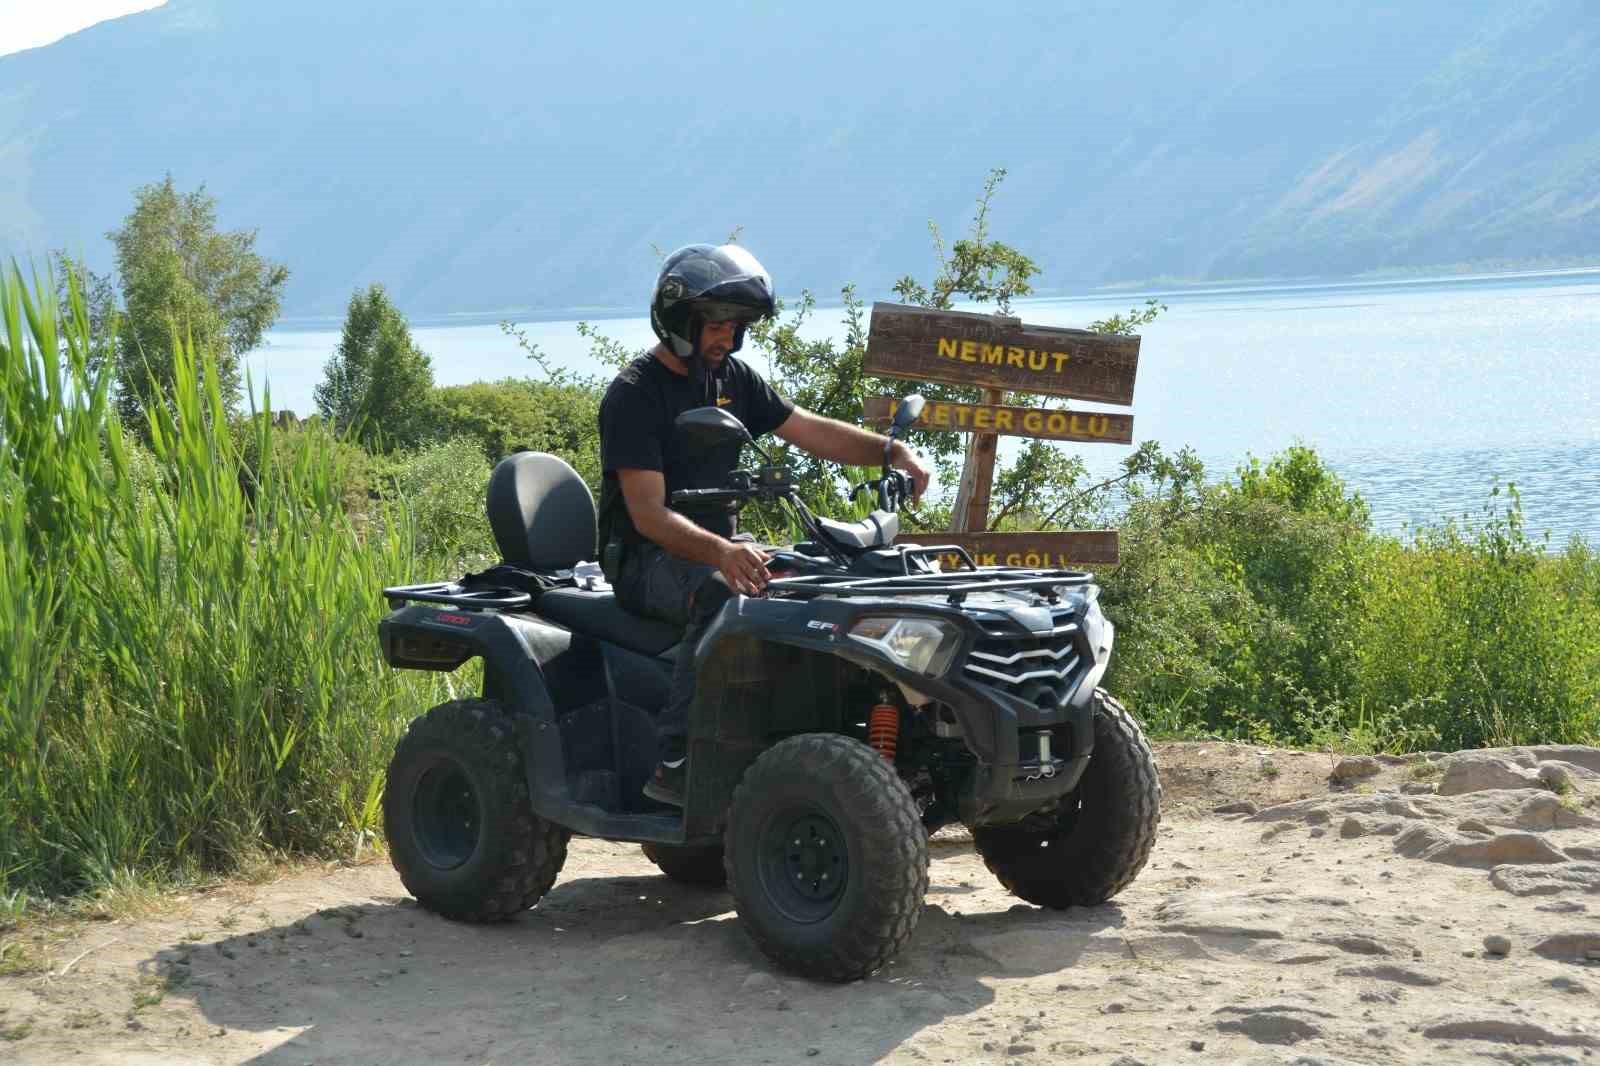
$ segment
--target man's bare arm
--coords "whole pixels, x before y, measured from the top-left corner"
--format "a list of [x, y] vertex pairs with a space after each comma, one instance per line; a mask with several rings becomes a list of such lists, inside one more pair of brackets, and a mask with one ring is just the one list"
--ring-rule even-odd
[[732, 590], [749, 595], [759, 594], [769, 578], [764, 564], [769, 557], [753, 544], [730, 541], [698, 526], [682, 515], [668, 508], [664, 478], [659, 470], [621, 469], [616, 471], [629, 514], [638, 533], [675, 556], [719, 568]]
[[[775, 432], [780, 438], [822, 459], [857, 466], [875, 465], [882, 461], [886, 437], [797, 407]], [[911, 475], [915, 495], [920, 497], [928, 483], [930, 475], [917, 456], [901, 442], [896, 441], [890, 454], [891, 465]]]

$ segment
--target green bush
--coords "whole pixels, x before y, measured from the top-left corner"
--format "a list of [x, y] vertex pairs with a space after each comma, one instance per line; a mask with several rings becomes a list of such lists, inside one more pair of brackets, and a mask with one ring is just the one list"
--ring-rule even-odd
[[508, 378], [495, 382], [480, 382], [438, 388], [434, 391], [437, 420], [433, 435], [442, 441], [457, 437], [472, 438], [490, 464], [523, 449], [553, 453], [571, 463], [597, 493], [600, 479], [598, 433], [598, 408], [601, 391], [597, 383], [543, 382], [526, 378]]
[[1534, 742], [1593, 742], [1600, 725], [1600, 567], [1581, 541], [1552, 556], [1526, 536], [1516, 495], [1469, 536], [1451, 522], [1421, 531], [1409, 544], [1370, 533], [1366, 508], [1308, 448], [1296, 446], [1263, 464], [1253, 460], [1219, 485], [1167, 472], [1130, 485], [1121, 515], [1123, 562], [1102, 575], [1107, 611], [1120, 629], [1110, 682], [1158, 733], [1199, 734], [1376, 750]]
[[481, 569], [498, 561], [485, 515], [485, 495], [490, 469], [476, 440], [468, 437], [456, 437], [401, 457], [390, 470], [391, 491], [399, 512], [405, 515], [414, 547], [420, 556], [436, 561], [442, 568], [438, 576], [451, 576], [454, 571]]

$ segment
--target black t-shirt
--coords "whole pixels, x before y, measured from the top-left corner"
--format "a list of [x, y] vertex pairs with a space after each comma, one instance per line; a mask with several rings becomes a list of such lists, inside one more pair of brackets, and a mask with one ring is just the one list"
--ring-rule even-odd
[[[742, 421], [754, 439], [779, 428], [793, 411], [793, 403], [776, 393], [754, 369], [735, 357], [727, 356], [718, 375], [709, 382], [709, 393], [699, 390], [689, 376], [675, 373], [649, 353], [627, 365], [607, 389], [599, 411], [603, 481], [599, 513], [599, 549], [613, 537], [629, 544], [643, 541], [628, 512], [615, 471], [619, 469], [661, 470], [669, 497], [674, 490], [724, 487], [740, 456], [737, 443], [708, 450], [688, 448], [673, 432], [674, 421], [681, 412], [712, 403], [727, 409]], [[686, 515], [697, 524], [726, 538], [735, 532], [733, 516], [719, 513]]]

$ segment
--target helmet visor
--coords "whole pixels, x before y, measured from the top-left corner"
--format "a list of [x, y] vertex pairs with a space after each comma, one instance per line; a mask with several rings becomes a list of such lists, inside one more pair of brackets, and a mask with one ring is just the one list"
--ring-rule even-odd
[[717, 323], [730, 321], [745, 324], [754, 323], [762, 317], [761, 311], [747, 305], [717, 300], [699, 300], [694, 302], [694, 310], [704, 321]]

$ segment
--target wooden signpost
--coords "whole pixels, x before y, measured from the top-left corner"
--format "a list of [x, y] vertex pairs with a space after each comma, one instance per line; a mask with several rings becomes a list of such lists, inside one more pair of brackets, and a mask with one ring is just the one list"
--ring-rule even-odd
[[1121, 405], [1132, 404], [1140, 338], [1072, 329], [1024, 325], [1019, 319], [974, 313], [934, 310], [879, 302], [872, 309], [865, 368], [874, 375], [1070, 397]]
[[[895, 543], [926, 545], [955, 545], [965, 549], [979, 566], [1001, 565], [1046, 568], [1066, 568], [1073, 565], [1114, 563], [1118, 561], [1118, 538], [1115, 530], [1082, 530], [1050, 532], [955, 533], [900, 534]], [[945, 570], [955, 569], [960, 563], [959, 556], [952, 554], [940, 557]]]
[[[982, 565], [1059, 566], [1116, 562], [1119, 555], [1115, 530], [1020, 533], [987, 533], [989, 500], [999, 434], [1054, 440], [1129, 444], [1132, 440], [1132, 414], [1007, 406], [1006, 391], [1054, 395], [1121, 405], [1131, 405], [1141, 338], [1025, 324], [1017, 318], [874, 303], [863, 370], [877, 376], [981, 386], [986, 390], [981, 405], [929, 401], [917, 423], [919, 429], [972, 433], [953, 512], [953, 533], [902, 535], [899, 542], [961, 545]], [[867, 398], [864, 413], [867, 423], [887, 423], [897, 402], [890, 397]]]
[[[914, 426], [918, 429], [1013, 435], [1049, 440], [1130, 444], [1132, 439], [1133, 418], [1131, 414], [1034, 409], [1009, 406], [974, 405], [929, 400]], [[893, 397], [868, 397], [864, 404], [866, 424], [887, 427], [899, 402]]]

